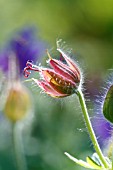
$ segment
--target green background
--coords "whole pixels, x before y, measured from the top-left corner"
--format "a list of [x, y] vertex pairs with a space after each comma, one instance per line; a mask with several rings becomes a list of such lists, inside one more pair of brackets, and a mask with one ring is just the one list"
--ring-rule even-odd
[[[108, 69], [112, 69], [113, 65], [113, 0], [44, 0], [0, 0], [0, 44], [2, 48], [13, 35], [17, 31], [26, 26], [32, 25], [36, 27], [38, 36], [48, 44], [48, 48], [52, 53], [53, 58], [56, 53], [56, 39], [62, 38], [73, 50], [73, 57], [79, 61], [81, 67], [84, 71], [84, 82], [86, 98], [91, 100], [88, 103], [90, 117], [92, 114], [92, 100], [100, 88], [100, 84], [107, 73]], [[35, 112], [33, 122], [31, 126], [25, 129], [31, 133], [25, 131], [23, 137], [28, 167], [29, 170], [67, 170], [84, 169], [75, 164], [64, 155], [65, 150], [76, 157], [85, 160], [86, 155], [91, 155], [94, 151], [89, 137], [87, 133], [78, 99], [77, 99], [76, 95], [71, 96], [64, 99], [54, 99], [40, 92], [39, 88], [29, 83], [26, 83], [32, 96], [32, 104]], [[11, 138], [12, 133], [10, 124], [5, 118], [1, 120], [0, 135], [0, 170], [11, 170], [15, 169], [14, 162], [13, 144]], [[47, 57], [46, 52], [44, 58], [42, 58], [42, 64], [45, 64], [45, 60]]]

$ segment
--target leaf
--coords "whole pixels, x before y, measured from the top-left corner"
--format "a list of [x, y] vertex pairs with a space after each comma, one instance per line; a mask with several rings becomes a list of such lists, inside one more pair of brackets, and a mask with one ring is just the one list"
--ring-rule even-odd
[[65, 152], [65, 155], [70, 159], [76, 163], [86, 168], [92, 169], [92, 168], [88, 163], [83, 161], [84, 160], [79, 160], [70, 155], [69, 153]]
[[99, 165], [102, 166], [103, 165], [97, 153], [93, 153], [93, 156], [92, 154], [91, 159]]
[[87, 158], [87, 162], [83, 161], [84, 160], [79, 160], [70, 155], [69, 153], [65, 152], [64, 154], [70, 159], [79, 165], [82, 165], [80, 166], [90, 169], [92, 169], [101, 170], [99, 169], [104, 170], [102, 169], [106, 170], [101, 166], [100, 166], [90, 158], [88, 156]]
[[102, 166], [98, 165], [92, 158], [88, 156], [86, 159], [88, 164], [92, 166], [93, 167], [95, 168], [93, 169], [102, 169]]
[[103, 113], [106, 119], [112, 123], [113, 123], [113, 84], [109, 89], [106, 95], [105, 100], [103, 106]]

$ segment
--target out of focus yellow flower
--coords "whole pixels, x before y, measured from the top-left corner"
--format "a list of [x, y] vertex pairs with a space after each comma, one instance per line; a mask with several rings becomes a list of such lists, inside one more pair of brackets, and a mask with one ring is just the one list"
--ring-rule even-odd
[[12, 84], [14, 85], [9, 89], [9, 92], [6, 102], [4, 109], [4, 111], [6, 115], [11, 121], [15, 122], [22, 119], [26, 114], [29, 111], [30, 107], [30, 96], [27, 90], [21, 83], [22, 82], [16, 81]]

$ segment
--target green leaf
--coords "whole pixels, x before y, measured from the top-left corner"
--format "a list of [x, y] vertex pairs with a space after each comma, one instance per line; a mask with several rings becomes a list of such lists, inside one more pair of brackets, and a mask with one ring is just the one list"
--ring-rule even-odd
[[79, 160], [70, 155], [69, 153], [65, 152], [65, 155], [70, 159], [79, 165], [80, 165], [86, 168], [92, 169], [92, 168], [88, 163], [83, 161], [84, 160]]
[[92, 161], [93, 159], [95, 163], [96, 162], [98, 165], [102, 166], [103, 165], [97, 153], [93, 153], [93, 155], [91, 157]]
[[92, 166], [93, 167], [95, 168], [93, 169], [102, 169], [102, 166], [98, 165], [92, 158], [88, 156], [86, 159], [88, 164]]
[[77, 164], [83, 167], [90, 169], [101, 170], [99, 169], [104, 170], [106, 170], [101, 166], [99, 165], [95, 162], [89, 157], [87, 157], [87, 162], [83, 161], [84, 160], [79, 160], [70, 155], [69, 153], [65, 152], [65, 154], [66, 156]]
[[105, 100], [103, 106], [103, 113], [106, 119], [112, 123], [113, 123], [113, 84], [109, 89], [106, 95]]

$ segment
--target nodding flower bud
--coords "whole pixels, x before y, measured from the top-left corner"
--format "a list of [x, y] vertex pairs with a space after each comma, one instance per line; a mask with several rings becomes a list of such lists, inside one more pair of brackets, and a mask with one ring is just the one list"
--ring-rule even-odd
[[59, 98], [68, 96], [74, 93], [76, 93], [76, 91], [80, 85], [81, 81], [81, 76], [82, 78], [81, 72], [77, 64], [73, 62], [73, 60], [68, 57], [61, 49], [57, 49], [61, 54], [65, 60], [67, 64], [65, 64], [61, 61], [59, 60], [53, 59], [47, 51], [48, 57], [49, 55], [49, 59], [48, 63], [50, 64], [51, 68], [44, 68], [33, 65], [32, 62], [28, 61], [24, 70], [24, 73], [25, 77], [28, 77], [30, 73], [29, 70], [38, 71], [43, 79], [44, 80], [38, 80], [34, 78], [31, 79], [42, 89], [49, 95], [53, 97], [57, 97]]
[[9, 89], [9, 93], [7, 98], [6, 101], [4, 109], [4, 111], [7, 117], [13, 122], [15, 122], [22, 119], [26, 114], [28, 111], [30, 107], [30, 97], [28, 92], [24, 86], [18, 81], [14, 82], [12, 87]]

